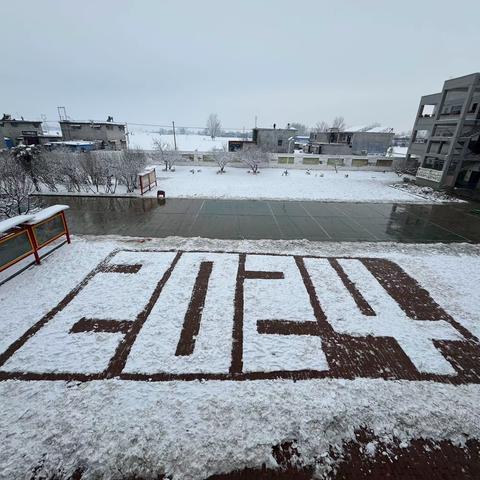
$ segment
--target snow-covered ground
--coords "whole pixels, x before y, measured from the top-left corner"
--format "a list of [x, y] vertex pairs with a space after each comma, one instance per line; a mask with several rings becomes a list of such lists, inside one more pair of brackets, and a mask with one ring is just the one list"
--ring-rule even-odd
[[[333, 170], [319, 171], [312, 170], [309, 176], [305, 170], [288, 170], [288, 176], [282, 175], [283, 169], [266, 168], [256, 175], [249, 173], [245, 167], [227, 167], [227, 174], [217, 174], [218, 167], [198, 167], [176, 166], [175, 172], [165, 172], [159, 165], [157, 168], [158, 188], [166, 191], [167, 197], [184, 198], [266, 199], [331, 201], [350, 202], [390, 202], [413, 203], [430, 203], [430, 199], [392, 188], [390, 184], [402, 180], [393, 172], [341, 171], [337, 173]], [[151, 191], [150, 195], [156, 195], [156, 191]], [[191, 173], [192, 168], [196, 173]]]
[[66, 476], [81, 467], [85, 479], [166, 473], [176, 479], [195, 479], [244, 467], [276, 466], [271, 446], [294, 440], [304, 463], [314, 465], [319, 475], [328, 470], [329, 448], [353, 438], [355, 428], [366, 425], [387, 442], [395, 436], [407, 444], [412, 438], [448, 439], [461, 444], [468, 438], [480, 438], [478, 411], [480, 370], [477, 364], [480, 308], [476, 289], [480, 280], [480, 246], [470, 245], [333, 244], [302, 241], [230, 241], [172, 238], [152, 240], [92, 237], [75, 237], [71, 243], [0, 287], [0, 353], [0, 393], [0, 478], [29, 478], [33, 468], [42, 465], [41, 472]]
[[[207, 152], [216, 149], [221, 149], [228, 146], [228, 140], [239, 140], [235, 137], [217, 137], [214, 139], [206, 135], [194, 134], [177, 134], [176, 139], [177, 149], [181, 151], [192, 151]], [[134, 129], [129, 131], [129, 144], [131, 148], [139, 148], [148, 150], [154, 149], [154, 140], [160, 139], [163, 145], [169, 145], [172, 149], [174, 146], [174, 138], [173, 134], [164, 135], [160, 135], [155, 131], [147, 129]]]
[[[445, 203], [462, 201], [455, 198], [419, 187], [404, 183], [400, 177], [393, 172], [358, 171], [338, 170], [311, 170], [308, 175], [306, 170], [288, 169], [288, 176], [282, 175], [284, 170], [280, 168], [264, 168], [256, 175], [249, 172], [247, 167], [239, 163], [234, 166], [227, 166], [225, 174], [218, 174], [218, 167], [191, 165], [193, 166], [175, 165], [175, 171], [165, 172], [163, 166], [150, 165], [147, 169], [156, 168], [158, 187], [144, 194], [147, 196], [156, 196], [158, 189], [164, 190], [169, 198], [211, 198], [236, 199], [302, 200], [336, 202], [419, 203]], [[56, 192], [43, 191], [43, 193], [62, 195], [75, 195], [79, 193], [68, 193], [60, 184]], [[126, 195], [126, 190], [124, 185], [117, 185], [115, 195]], [[81, 195], [97, 193], [81, 191]], [[137, 191], [128, 196], [139, 195]]]
[[[437, 202], [441, 203], [443, 202], [464, 203], [465, 201], [458, 198], [450, 195], [442, 191], [437, 191], [430, 187], [424, 186], [416, 185], [412, 183], [397, 183], [393, 185], [393, 187], [410, 194], [420, 197], [424, 198], [433, 202]], [[413, 178], [409, 176], [411, 179]]]

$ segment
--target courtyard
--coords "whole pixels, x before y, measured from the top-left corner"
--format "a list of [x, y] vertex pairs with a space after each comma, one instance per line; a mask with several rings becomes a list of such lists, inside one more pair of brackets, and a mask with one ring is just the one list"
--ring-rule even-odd
[[[124, 237], [74, 236], [73, 242], [43, 259], [42, 265], [28, 269], [0, 287], [0, 387], [1, 397], [0, 430], [5, 433], [1, 469], [5, 478], [23, 477], [34, 471], [42, 478], [131, 478], [132, 474], [146, 478], [203, 478], [247, 469], [283, 469], [292, 478], [301, 473], [330, 479], [352, 461], [347, 453], [352, 444], [364, 451], [362, 465], [396, 465], [396, 459], [408, 454], [411, 468], [419, 470], [440, 455], [439, 476], [464, 454], [472, 458], [461, 466], [475, 473], [479, 434], [478, 405], [480, 379], [479, 306], [476, 295], [479, 267], [479, 245], [355, 243], [311, 242], [304, 240], [221, 240], [173, 237], [158, 239]], [[428, 445], [434, 448], [435, 458], [429, 458]], [[20, 302], [17, 291], [25, 291]]]

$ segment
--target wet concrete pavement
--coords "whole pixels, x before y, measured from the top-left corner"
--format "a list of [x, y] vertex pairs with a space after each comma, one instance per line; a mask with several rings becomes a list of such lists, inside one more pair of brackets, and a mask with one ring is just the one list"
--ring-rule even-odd
[[430, 242], [480, 242], [480, 216], [472, 211], [479, 206], [465, 203], [428, 205], [380, 203], [336, 203], [289, 201], [198, 199], [168, 199], [164, 202], [155, 198], [125, 198], [41, 196], [42, 203], [46, 206], [57, 203], [69, 205], [68, 217], [71, 230], [73, 234], [114, 235], [149, 237], [183, 236], [228, 239], [305, 239], [317, 241], [388, 241], [425, 243]]

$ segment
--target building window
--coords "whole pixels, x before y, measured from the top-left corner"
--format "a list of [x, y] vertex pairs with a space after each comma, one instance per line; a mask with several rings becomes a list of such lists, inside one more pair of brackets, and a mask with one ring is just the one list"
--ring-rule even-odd
[[432, 104], [426, 104], [422, 106], [419, 117], [432, 117], [434, 114], [436, 105]]
[[453, 125], [437, 125], [435, 128], [433, 136], [438, 137], [453, 137], [455, 133], [455, 126]]
[[461, 113], [462, 105], [453, 105], [451, 108], [451, 112], [449, 112], [453, 115], [457, 115]]
[[431, 169], [439, 171], [442, 171], [443, 169], [444, 164], [444, 160], [435, 157], [427, 156], [424, 160], [422, 166], [422, 167]]
[[278, 146], [281, 147], [283, 143], [283, 140], [281, 139], [279, 139], [277, 143]]
[[477, 111], [478, 103], [472, 103], [472, 104], [468, 112], [469, 113], [475, 113], [476, 109]]
[[436, 142], [436, 141], [430, 144], [429, 148], [428, 153], [432, 153], [444, 155], [448, 153], [449, 146], [449, 142], [443, 141]]
[[418, 130], [414, 131], [413, 139], [413, 143], [422, 144], [426, 143], [427, 141], [428, 136], [429, 132], [428, 130]]

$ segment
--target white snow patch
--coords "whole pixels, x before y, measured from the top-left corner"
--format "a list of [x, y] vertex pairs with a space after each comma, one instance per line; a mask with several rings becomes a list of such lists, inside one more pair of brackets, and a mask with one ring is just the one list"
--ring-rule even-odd
[[[157, 166], [158, 188], [165, 190], [167, 197], [184, 198], [262, 199], [289, 200], [304, 200], [354, 202], [369, 202], [430, 203], [431, 200], [412, 195], [399, 189], [393, 189], [389, 186], [400, 178], [393, 172], [350, 171], [347, 178], [343, 172], [336, 173], [333, 169], [307, 175], [305, 170], [289, 170], [289, 176], [282, 176], [282, 170], [273, 168], [262, 169], [258, 175], [247, 174], [247, 168], [227, 167], [225, 175], [217, 175], [217, 167], [204, 167], [192, 174], [191, 167], [177, 166], [175, 172], [164, 172], [161, 166]], [[146, 194], [150, 196], [156, 196], [156, 190]]]
[[0, 234], [6, 232], [11, 229], [18, 226], [23, 224], [34, 218], [34, 216], [32, 215], [20, 215], [0, 221]]
[[177, 134], [175, 140], [173, 134], [164, 134], [160, 135], [156, 132], [146, 129], [134, 129], [129, 132], [129, 144], [131, 148], [139, 148], [147, 150], [154, 150], [154, 141], [160, 139], [162, 144], [166, 144], [173, 149], [176, 139], [177, 150], [182, 151], [190, 151], [207, 152], [216, 149], [228, 148], [228, 140], [241, 140], [236, 137], [217, 137], [214, 139], [207, 135], [193, 134]]
[[62, 211], [64, 211], [70, 208], [68, 205], [52, 205], [33, 214], [33, 218], [26, 222], [27, 224], [32, 225], [39, 223], [45, 220]]

